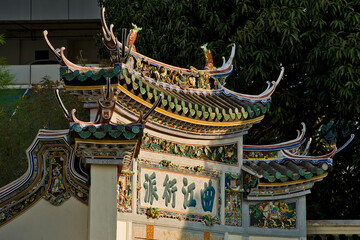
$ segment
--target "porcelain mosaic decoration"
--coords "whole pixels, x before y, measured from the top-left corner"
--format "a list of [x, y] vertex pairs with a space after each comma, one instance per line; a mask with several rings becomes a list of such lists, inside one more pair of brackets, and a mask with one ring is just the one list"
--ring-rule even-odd
[[255, 204], [250, 204], [249, 209], [250, 207], [250, 226], [253, 226], [261, 228], [272, 228], [289, 229], [296, 228], [296, 202], [272, 201], [262, 202]]
[[236, 174], [226, 173], [225, 176], [225, 223], [226, 225], [237, 226], [241, 226], [242, 224], [242, 192], [243, 194], [244, 190], [242, 187], [242, 178], [241, 174]]
[[134, 172], [133, 172], [129, 170], [128, 171], [124, 171], [119, 175], [118, 180], [118, 201], [117, 208], [119, 212], [132, 212], [132, 208], [133, 190], [133, 178]]
[[144, 135], [141, 147], [143, 150], [156, 152], [169, 154], [177, 156], [205, 160], [218, 162], [232, 165], [236, 165], [238, 163], [237, 150], [237, 143], [233, 143], [228, 145], [220, 146], [211, 146], [195, 145], [183, 144], [170, 141], [160, 138], [155, 137], [148, 134], [144, 134]]

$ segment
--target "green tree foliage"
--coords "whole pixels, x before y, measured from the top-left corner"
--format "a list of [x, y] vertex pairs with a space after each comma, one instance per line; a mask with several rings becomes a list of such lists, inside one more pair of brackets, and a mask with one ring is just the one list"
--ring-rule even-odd
[[[0, 89], [5, 87], [7, 85], [12, 81], [14, 77], [13, 76], [9, 71], [7, 68], [6, 63], [6, 58], [4, 57], [0, 57]], [[0, 34], [0, 45], [4, 45], [5, 44], [4, 35], [2, 34]]]
[[[24, 96], [15, 101], [10, 101], [0, 107], [0, 132], [2, 136], [0, 139], [0, 167], [1, 171], [0, 178], [0, 186], [4, 186], [24, 174], [28, 166], [25, 150], [29, 147], [40, 129], [51, 129], [56, 130], [69, 128], [69, 124], [57, 102], [54, 92], [54, 88], [57, 87], [58, 83], [51, 81], [45, 76], [40, 85], [34, 85], [30, 91]], [[81, 119], [89, 119], [87, 111], [83, 109], [81, 102], [77, 101], [75, 97], [71, 96], [62, 90], [60, 93], [65, 106], [69, 109], [77, 108], [77, 116]]]
[[[133, 1], [99, 0], [99, 5], [106, 7], [106, 16], [108, 24], [113, 23], [115, 32], [118, 37], [122, 27], [131, 28], [131, 22], [142, 28], [135, 43], [137, 51], [156, 59], [170, 64], [187, 67], [191, 65], [201, 69], [205, 61], [200, 46], [208, 41], [217, 66], [221, 64], [221, 56], [229, 56], [229, 43], [236, 42], [237, 48], [234, 64], [235, 68], [233, 74], [227, 81], [227, 87], [242, 93], [255, 94], [262, 92], [265, 88], [265, 81], [276, 80], [281, 65], [285, 67], [285, 76], [273, 96], [272, 108], [263, 122], [254, 126], [245, 140], [249, 144], [269, 143], [288, 140], [294, 138], [294, 130], [299, 128], [302, 121], [307, 124], [307, 137], [313, 137], [312, 154], [317, 155], [328, 151], [329, 145], [336, 142], [339, 146], [348, 138], [350, 133], [357, 133], [358, 136], [350, 146], [335, 156], [333, 170], [325, 180], [316, 184], [308, 198], [308, 219], [359, 218], [360, 214], [360, 148], [359, 116], [360, 112], [360, 1], [292, 0], [267, 1], [263, 0], [235, 0], [221, 1], [185, 0], [181, 1], [159, 0], [137, 0]], [[102, 47], [100, 54], [104, 57], [106, 52]], [[100, 43], [100, 32], [96, 39]]]

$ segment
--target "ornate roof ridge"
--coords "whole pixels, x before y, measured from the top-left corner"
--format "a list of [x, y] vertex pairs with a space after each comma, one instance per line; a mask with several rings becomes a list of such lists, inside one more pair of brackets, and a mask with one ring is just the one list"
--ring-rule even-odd
[[336, 145], [333, 145], [333, 147], [332, 151], [326, 154], [321, 155], [317, 156], [313, 156], [301, 155], [292, 153], [288, 150], [281, 150], [282, 154], [286, 157], [294, 159], [305, 160], [303, 161], [309, 160], [313, 160], [328, 159], [332, 157], [336, 154], [337, 150], [337, 149]]
[[302, 145], [305, 142], [304, 135], [305, 137], [306, 127], [305, 123], [301, 122], [302, 127], [302, 131], [298, 130], [297, 129], [298, 135], [295, 139], [289, 141], [276, 144], [264, 145], [243, 145], [243, 150], [246, 151], [274, 151], [284, 149], [293, 149], [298, 147]]
[[249, 99], [249, 101], [259, 101], [266, 102], [271, 100], [271, 97], [275, 90], [278, 85], [282, 79], [285, 69], [284, 67], [281, 67], [281, 71], [276, 81], [269, 82], [267, 82], [268, 86], [266, 90], [263, 92], [257, 95], [251, 95], [238, 93], [233, 91], [226, 88], [222, 85], [220, 85], [220, 89], [223, 89], [225, 94], [228, 95], [232, 95], [238, 97], [236, 98], [245, 99]]
[[[122, 67], [128, 69], [129, 73], [133, 74], [139, 78], [143, 79], [150, 83], [154, 84], [157, 86], [161, 86], [166, 89], [173, 90], [177, 92], [196, 94], [201, 95], [199, 94], [210, 95], [223, 93], [227, 96], [232, 96], [240, 100], [243, 100], [251, 102], [259, 102], [266, 103], [271, 101], [271, 96], [277, 86], [281, 80], [283, 76], [284, 72], [284, 67], [281, 68], [280, 74], [276, 82], [272, 80], [272, 87], [268, 81], [268, 86], [266, 90], [262, 93], [258, 95], [252, 95], [237, 93], [226, 88], [222, 85], [220, 85], [219, 89], [214, 89], [192, 88], [184, 88], [177, 85], [155, 80], [155, 79], [146, 76], [134, 70], [131, 66], [122, 64], [121, 68]], [[119, 66], [116, 63], [114, 67]]]
[[[282, 67], [280, 74], [277, 81], [268, 82], [268, 86], [266, 90], [262, 93], [258, 95], [252, 95], [237, 93], [228, 89], [223, 86], [226, 84], [221, 84], [219, 80], [219, 89], [223, 90], [226, 95], [230, 95], [235, 96], [242, 99], [252, 101], [261, 101], [266, 102], [270, 101], [270, 98], [283, 76], [284, 72], [284, 67]], [[122, 43], [118, 41], [113, 32], [113, 26], [111, 23], [110, 30], [107, 26], [105, 18], [105, 10], [103, 7], [101, 10], [101, 20], [104, 37], [103, 41], [110, 51], [120, 51], [120, 48], [122, 48]], [[200, 70], [194, 69], [199, 74], [207, 74], [211, 77], [216, 78], [220, 78], [228, 76], [232, 71], [233, 68], [232, 63], [235, 53], [235, 44], [232, 44], [232, 50], [229, 59], [225, 63], [225, 59], [223, 56], [223, 65], [216, 70]], [[172, 69], [170, 70], [175, 71], [181, 71], [184, 75], [188, 75], [193, 74], [194, 68], [189, 69], [181, 68], [174, 66], [169, 65], [153, 59], [147, 57], [137, 52], [130, 49], [125, 46], [125, 51], [130, 51], [130, 54], [137, 59], [144, 60], [144, 59], [150, 63], [150, 65]], [[170, 88], [176, 88], [177, 85], [165, 83], [160, 85], [170, 86]], [[111, 46], [109, 46], [108, 42], [111, 42]], [[196, 89], [195, 87], [190, 89]]]
[[69, 60], [66, 58], [64, 53], [65, 47], [63, 47], [55, 49], [50, 42], [47, 36], [49, 31], [45, 30], [43, 32], [43, 35], [47, 44], [49, 48], [53, 53], [59, 62], [60, 65], [62, 66], [66, 66], [73, 72], [77, 70], [82, 71], [100, 71], [101, 69], [102, 68], [92, 67], [83, 67], [73, 63]]
[[[276, 150], [268, 148], [263, 152], [259, 151], [248, 151], [244, 150], [244, 166], [243, 170], [248, 172], [254, 175], [251, 171], [255, 172], [257, 177], [262, 178], [265, 182], [267, 181], [277, 185], [276, 180], [280, 185], [279, 180], [283, 184], [292, 184], [293, 182], [306, 181], [316, 178], [321, 179], [326, 176], [328, 171], [332, 169], [333, 162], [332, 158], [338, 151], [336, 145], [333, 145], [332, 151], [326, 154], [315, 156], [306, 156], [308, 147], [307, 145], [305, 150], [301, 155], [297, 150], [294, 154], [285, 148], [279, 148]], [[340, 150], [347, 146], [351, 142], [355, 135], [351, 135], [350, 139], [340, 148]], [[298, 139], [300, 139], [298, 135]]]
[[[116, 51], [122, 47], [122, 43], [118, 41], [113, 32], [113, 24], [110, 25], [110, 30], [107, 26], [105, 18], [105, 8], [101, 8], [101, 19], [103, 34], [104, 36], [103, 41], [105, 46], [111, 51]], [[229, 75], [232, 71], [232, 62], [234, 58], [236, 45], [233, 42], [232, 46], [232, 50], [228, 61], [225, 61], [225, 59], [223, 56], [223, 65], [215, 70], [197, 70], [203, 73], [207, 73], [211, 76], [216, 77], [220, 77], [225, 74]], [[130, 54], [136, 58], [144, 59], [145, 58], [155, 66], [161, 66], [172, 69], [178, 71], [182, 71], [185, 75], [191, 74], [192, 70], [190, 69], [173, 66], [156, 60], [148, 57], [130, 49]], [[125, 46], [125, 51], [129, 51], [129, 48]], [[111, 42], [111, 46], [107, 45]]]
[[348, 141], [345, 143], [339, 149], [334, 143], [332, 151], [326, 154], [321, 155], [317, 156], [308, 156], [304, 154], [291, 153], [291, 152], [285, 149], [281, 150], [282, 154], [287, 157], [289, 158], [306, 161], [307, 160], [312, 160], [310, 161], [317, 160], [328, 159], [332, 158], [335, 154], [339, 152], [343, 149], [354, 139], [355, 135], [353, 134], [352, 133]]
[[[240, 100], [248, 101], [253, 103], [258, 102], [266, 103], [271, 101], [271, 96], [281, 80], [284, 73], [284, 68], [282, 67], [279, 77], [276, 81], [268, 82], [268, 86], [265, 91], [257, 95], [253, 95], [238, 93], [224, 87], [225, 83], [225, 79], [233, 70], [232, 62], [235, 54], [235, 44], [232, 44], [232, 50], [229, 58], [226, 62], [223, 56], [223, 65], [219, 68], [215, 70], [198, 70], [192, 67], [189, 69], [175, 67], [149, 58], [125, 46], [125, 51], [130, 52], [133, 57], [138, 60], [135, 61], [130, 58], [125, 64], [117, 63], [112, 68], [120, 67], [120, 69], [126, 68], [133, 74], [159, 86], [180, 92], [195, 94], [218, 94], [222, 93], [228, 96], [234, 97]], [[45, 29], [44, 36], [47, 44], [58, 60], [61, 66], [65, 66], [74, 73], [74, 77], [69, 76], [69, 81], [81, 74], [80, 81], [84, 81], [89, 76], [96, 75], [93, 72], [103, 75], [108, 68], [88, 67], [84, 67], [73, 63], [67, 59], [64, 53], [65, 48], [55, 49], [47, 37], [48, 33]], [[108, 28], [104, 17], [105, 9], [101, 8], [101, 20], [104, 37], [104, 42], [112, 41], [111, 51], [116, 51], [119, 56], [122, 45], [113, 34], [113, 25]], [[139, 60], [142, 67], [151, 69], [147, 77], [142, 68], [137, 67]], [[95, 76], [93, 80], [98, 80], [101, 76]], [[109, 44], [104, 44], [109, 48]], [[86, 76], [81, 76], [85, 74]]]
[[102, 68], [94, 67], [83, 67], [73, 63], [69, 60], [66, 57], [64, 53], [65, 47], [61, 47], [60, 52], [60, 53], [62, 60], [67, 67], [72, 71], [78, 70], [85, 71], [100, 71], [101, 69]]

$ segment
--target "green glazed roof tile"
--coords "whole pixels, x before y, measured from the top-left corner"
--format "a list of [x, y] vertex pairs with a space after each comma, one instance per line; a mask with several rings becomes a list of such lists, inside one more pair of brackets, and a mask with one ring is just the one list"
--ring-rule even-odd
[[184, 107], [185, 107], [186, 103], [185, 105], [185, 101], [181, 100], [181, 106]]
[[147, 92], [147, 95], [148, 99], [152, 99], [153, 98], [153, 94], [151, 92]]
[[92, 134], [98, 139], [102, 139], [106, 136], [106, 132], [96, 132]]
[[82, 132], [84, 131], [78, 133], [81, 138], [86, 139], [90, 137], [91, 133], [86, 131], [87, 132]]
[[104, 128], [105, 131], [108, 132], [112, 130], [112, 129], [111, 125], [105, 125]]
[[210, 114], [208, 113], [210, 112], [203, 112], [203, 116], [206, 120], [208, 118]]
[[267, 107], [265, 106], [263, 107], [262, 108], [262, 113], [265, 114], [267, 110]]
[[109, 135], [114, 138], [117, 138], [121, 136], [122, 134], [122, 132], [118, 131], [112, 131], [108, 133], [110, 134]]
[[94, 80], [97, 80], [101, 78], [101, 74], [95, 74], [90, 77]]
[[162, 104], [163, 106], [167, 106], [168, 102], [167, 99], [162, 99]]
[[85, 75], [81, 75], [77, 77], [78, 80], [82, 82], [85, 81], [88, 77]]
[[93, 74], [94, 73], [90, 70], [85, 73], [85, 74], [87, 77], [91, 77]]
[[236, 117], [240, 120], [242, 118], [242, 114], [239, 112], [240, 113], [236, 113]]
[[125, 129], [126, 128], [122, 125], [118, 125], [117, 128], [117, 130], [123, 132]]
[[134, 90], [137, 90], [139, 87], [139, 85], [134, 81], [133, 80], [132, 86]]
[[60, 70], [60, 74], [63, 75], [67, 74], [67, 69], [61, 68]]
[[81, 126], [78, 125], [74, 127], [75, 132], [79, 133], [79, 132], [83, 131], [82, 130]]
[[88, 130], [92, 133], [96, 132], [97, 128], [93, 125], [89, 125], [91, 126], [88, 126]]
[[65, 78], [67, 81], [71, 81], [76, 77], [72, 74], [67, 74], [66, 76], [65, 74]]
[[119, 67], [115, 67], [113, 70], [114, 75], [115, 74], [119, 74], [120, 70], [120, 68]]
[[171, 102], [170, 101], [169, 105], [171, 109], [174, 109], [175, 107], [175, 103]]
[[125, 138], [129, 140], [129, 139], [133, 139], [134, 138], [136, 134], [135, 134], [131, 132], [125, 131], [123, 134]]
[[139, 127], [135, 126], [132, 126], [132, 127], [131, 131], [136, 134], [140, 132], [140, 131]]

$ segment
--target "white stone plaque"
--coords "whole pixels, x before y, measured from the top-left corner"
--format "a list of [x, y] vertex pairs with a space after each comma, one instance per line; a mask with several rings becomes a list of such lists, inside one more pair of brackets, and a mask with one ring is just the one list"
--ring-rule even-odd
[[157, 208], [161, 217], [169, 217], [201, 220], [206, 215], [212, 215], [218, 217], [219, 213], [220, 179], [220, 173], [215, 171], [206, 171], [196, 167], [189, 167], [172, 165], [164, 167], [160, 164], [155, 164], [148, 162], [139, 162], [138, 183], [139, 190], [138, 201], [140, 212], [145, 213], [150, 208]]

